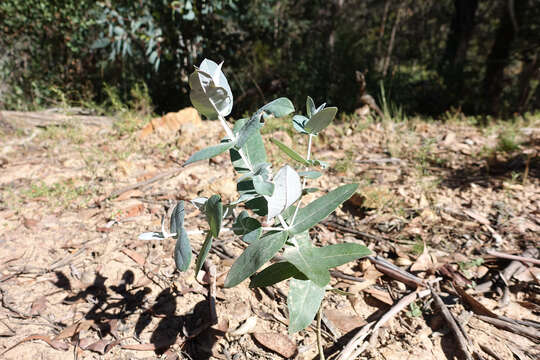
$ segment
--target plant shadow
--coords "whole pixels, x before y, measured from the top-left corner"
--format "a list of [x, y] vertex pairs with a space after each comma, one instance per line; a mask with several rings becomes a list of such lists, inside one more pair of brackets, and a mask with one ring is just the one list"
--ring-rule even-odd
[[[170, 288], [163, 289], [153, 300], [147, 297], [152, 293], [149, 287], [129, 288], [136, 281], [133, 271], [126, 270], [118, 284], [109, 286], [105, 285], [106, 278], [98, 273], [95, 277], [93, 283], [72, 295], [65, 297], [63, 302], [68, 304], [83, 301], [93, 304], [84, 316], [84, 320], [91, 320], [100, 338], [103, 339], [109, 336], [119, 341], [118, 327], [119, 323], [132, 325], [135, 316], [134, 326], [131, 337], [141, 343], [145, 342], [139, 339], [143, 333], [152, 323], [154, 319], [160, 319], [151, 332], [149, 342], [157, 355], [160, 356], [169, 350], [174, 344], [182, 344], [182, 352], [194, 359], [209, 359], [211, 355], [211, 350], [220, 334], [217, 330], [210, 328], [209, 307], [207, 300], [200, 301], [187, 314], [177, 315], [177, 300], [183, 296]], [[67, 291], [73, 292], [73, 288], [68, 277], [60, 271], [56, 271], [57, 281], [53, 284]]]

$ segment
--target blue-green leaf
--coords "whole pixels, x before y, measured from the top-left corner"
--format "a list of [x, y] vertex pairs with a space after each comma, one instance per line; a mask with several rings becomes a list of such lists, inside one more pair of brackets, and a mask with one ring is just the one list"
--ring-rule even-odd
[[243, 148], [249, 139], [257, 133], [262, 126], [260, 119], [263, 113], [259, 111], [252, 116], [238, 132], [237, 145], [238, 148]]
[[312, 134], [317, 134], [326, 128], [334, 118], [337, 112], [337, 107], [328, 107], [330, 108], [325, 108], [319, 111], [312, 116], [305, 126], [306, 131]]
[[250, 217], [245, 210], [240, 213], [232, 227], [233, 231], [236, 235], [243, 235], [243, 239], [246, 243], [250, 243], [259, 239], [262, 232], [262, 226], [260, 222], [254, 218]]
[[274, 100], [267, 104], [262, 107], [259, 111], [264, 111], [264, 113], [271, 114], [275, 117], [284, 117], [295, 111], [294, 106], [288, 98], [283, 97]]
[[315, 112], [316, 110], [316, 108], [313, 99], [309, 96], [307, 96], [306, 105], [306, 111], [309, 118], [311, 118]]
[[349, 184], [341, 186], [309, 204], [305, 207], [298, 210], [298, 213], [294, 223], [288, 231], [292, 234], [298, 234], [312, 227], [332, 213], [339, 205], [351, 197], [357, 189], [358, 184]]
[[287, 300], [289, 315], [289, 333], [291, 334], [306, 328], [313, 320], [320, 306], [325, 293], [324, 287], [321, 287], [309, 280], [301, 280], [293, 278], [289, 283], [289, 290]]
[[318, 262], [328, 269], [339, 266], [348, 262], [367, 256], [372, 255], [372, 252], [365, 246], [353, 243], [342, 243], [338, 244], [335, 244], [319, 248], [313, 248], [313, 252], [312, 256], [317, 259]]
[[239, 284], [253, 274], [276, 254], [283, 246], [287, 238], [287, 232], [283, 231], [278, 232], [273, 232], [266, 235], [251, 243], [237, 259], [232, 266], [226, 278], [224, 286], [228, 288]]
[[308, 178], [309, 179], [316, 179], [323, 175], [321, 172], [317, 171], [306, 171], [304, 172], [299, 172], [299, 176]]
[[305, 127], [306, 123], [310, 120], [306, 117], [301, 115], [295, 115], [292, 120], [294, 129], [300, 133], [308, 134], [306, 133], [308, 133], [305, 129]]
[[186, 271], [188, 269], [191, 259], [192, 254], [191, 247], [187, 233], [185, 229], [181, 228], [177, 234], [177, 241], [175, 246], [174, 255], [175, 263], [178, 270], [182, 272]]
[[273, 264], [267, 267], [263, 270], [251, 278], [249, 288], [260, 287], [264, 287], [273, 285], [289, 278], [293, 277], [304, 280], [307, 280], [307, 277], [298, 270], [295, 266], [288, 262], [284, 261]]
[[280, 150], [282, 151], [292, 159], [300, 163], [305, 166], [309, 166], [309, 162], [305, 159], [299, 154], [297, 152], [290, 148], [286, 145], [278, 140], [274, 138], [271, 138], [270, 141], [276, 145], [277, 145]]
[[223, 215], [223, 205], [221, 201], [221, 197], [218, 195], [214, 195], [210, 197], [206, 203], [205, 209], [208, 222], [210, 226], [210, 232], [213, 237], [218, 237], [220, 232]]
[[316, 251], [317, 249], [312, 244], [306, 231], [301, 234], [296, 235], [293, 241], [292, 241], [294, 245], [285, 249], [283, 256], [287, 261], [291, 263], [309, 279], [319, 286], [324, 288], [330, 281], [330, 274], [327, 267], [318, 259]]
[[301, 195], [302, 187], [299, 175], [298, 175], [294, 169], [287, 165], [285, 165], [279, 170], [274, 178], [275, 189], [271, 197], [267, 197], [268, 205], [268, 220], [269, 220], [278, 215], [284, 210], [293, 204]]
[[170, 220], [170, 231], [172, 234], [177, 233], [175, 234], [179, 233], [182, 228], [183, 228], [185, 211], [184, 206], [184, 201], [179, 201], [178, 203], [173, 210]]
[[231, 141], [227, 141], [214, 146], [209, 147], [201, 150], [195, 153], [185, 162], [183, 166], [186, 166], [197, 161], [209, 159], [222, 153], [232, 148], [236, 144]]
[[[267, 162], [266, 153], [263, 140], [260, 131], [254, 131], [248, 138], [242, 149], [245, 155], [253, 167], [254, 168], [263, 163]], [[230, 149], [231, 160], [235, 169], [239, 173], [244, 173], [249, 172], [248, 166], [244, 162], [237, 150], [233, 148]], [[249, 119], [246, 118], [236, 121], [233, 131], [238, 134], [240, 130], [246, 123]]]
[[205, 240], [197, 257], [196, 261], [195, 276], [197, 276], [197, 275], [201, 269], [212, 245], [213, 236], [209, 231], [206, 235], [206, 236]]
[[258, 193], [258, 194], [263, 195], [271, 196], [273, 194], [275, 185], [271, 182], [265, 181], [261, 175], [257, 175], [253, 177], [254, 190]]

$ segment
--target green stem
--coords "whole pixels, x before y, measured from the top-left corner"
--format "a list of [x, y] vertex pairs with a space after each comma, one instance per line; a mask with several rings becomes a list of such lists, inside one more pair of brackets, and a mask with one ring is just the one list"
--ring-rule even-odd
[[[310, 160], [312, 144], [312, 139], [314, 135], [309, 133], [308, 146], [306, 160]], [[302, 198], [300, 198], [300, 199], [295, 210], [293, 217], [291, 221], [291, 226], [293, 225], [302, 202]], [[302, 192], [305, 187], [307, 182], [307, 178], [305, 177], [304, 177], [302, 185]], [[309, 169], [306, 165], [305, 170]]]
[[321, 323], [322, 303], [318, 310], [317, 317], [317, 343], [319, 354], [319, 359], [321, 360], [325, 360], [324, 350], [322, 344], [321, 327]]

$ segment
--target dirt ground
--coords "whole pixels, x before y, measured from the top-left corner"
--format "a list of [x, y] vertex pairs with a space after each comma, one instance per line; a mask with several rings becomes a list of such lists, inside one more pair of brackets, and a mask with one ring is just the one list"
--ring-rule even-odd
[[[108, 118], [1, 112], [0, 131], [0, 359], [159, 359], [318, 359], [317, 323], [297, 334], [287, 335], [286, 282], [267, 289], [249, 289], [246, 282], [232, 289], [223, 288], [224, 275], [245, 246], [230, 232], [224, 232], [208, 258], [217, 270], [216, 308], [218, 324], [209, 324], [209, 276], [195, 278], [193, 267], [181, 274], [174, 270], [173, 241], [138, 241], [140, 232], [160, 230], [161, 218], [179, 201], [219, 193], [226, 202], [236, 198], [235, 174], [226, 155], [184, 168], [180, 165], [195, 151], [216, 143], [225, 134], [217, 122], [205, 121], [186, 113], [157, 120], [140, 132], [147, 122], [131, 115]], [[348, 119], [331, 126], [314, 143], [314, 157], [330, 164], [324, 175], [309, 185], [320, 189], [313, 198], [343, 183], [359, 182], [358, 193], [310, 233], [318, 245], [346, 242], [360, 242], [416, 280], [411, 283], [365, 259], [338, 267], [323, 303], [321, 337], [327, 359], [462, 359], [536, 359], [540, 358], [540, 270], [538, 253], [540, 228], [540, 118], [523, 123], [477, 127], [457, 118], [442, 122], [409, 121], [376, 123], [361, 119]], [[286, 120], [276, 119], [264, 125], [265, 138], [274, 137], [304, 154], [306, 138], [294, 137]], [[205, 239], [196, 231], [207, 229], [202, 214], [189, 204], [186, 208], [186, 222], [196, 254]], [[355, 343], [364, 350], [355, 356], [342, 352], [362, 329], [369, 335]], [[275, 168], [287, 159], [270, 143], [266, 143]], [[394, 310], [394, 314], [374, 334], [369, 327]], [[532, 257], [536, 262], [513, 261], [504, 255]], [[429, 282], [444, 304], [442, 308], [426, 286]], [[463, 338], [466, 350], [461, 352], [457, 333]], [[452, 328], [450, 319], [455, 319], [457, 327]], [[504, 323], [495, 326], [488, 319]]]

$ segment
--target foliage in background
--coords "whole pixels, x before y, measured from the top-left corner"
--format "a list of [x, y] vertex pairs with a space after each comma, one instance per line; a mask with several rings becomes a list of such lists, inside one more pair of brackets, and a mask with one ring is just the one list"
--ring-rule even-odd
[[129, 101], [132, 87], [144, 80], [158, 112], [172, 111], [188, 105], [188, 73], [202, 57], [228, 59], [227, 70], [232, 70], [231, 88], [237, 96], [235, 117], [280, 94], [293, 94], [293, 104], [304, 102], [300, 94], [308, 93], [351, 112], [360, 105], [355, 95], [358, 90], [353, 71], [360, 70], [366, 74], [367, 90], [376, 98], [383, 83], [387, 98], [404, 113], [439, 114], [452, 108], [478, 114], [522, 113], [540, 107], [540, 9], [533, 0], [513, 2], [480, 0], [321, 1], [263, 0], [250, 1], [228, 0], [169, 0], [141, 1], [111, 0], [99, 2], [64, 0], [5, 0], [0, 3], [0, 44], [6, 51], [0, 58], [0, 72], [3, 84], [0, 89], [0, 106], [10, 108], [48, 105], [54, 96], [51, 85], [61, 89], [71, 101], [83, 99], [101, 102], [106, 97], [103, 83], [116, 87], [123, 101]]

